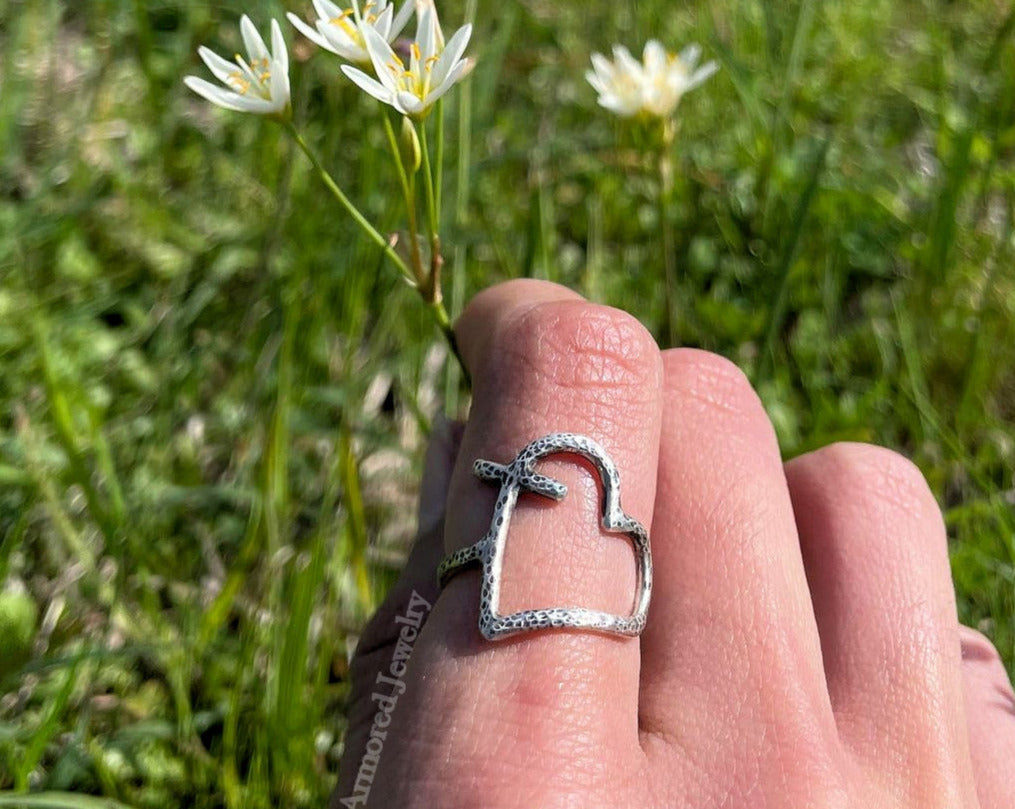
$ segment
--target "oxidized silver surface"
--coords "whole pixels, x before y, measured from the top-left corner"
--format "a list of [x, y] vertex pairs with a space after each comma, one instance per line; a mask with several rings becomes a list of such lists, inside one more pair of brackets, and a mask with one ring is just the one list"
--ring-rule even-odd
[[[621, 508], [618, 470], [605, 450], [591, 438], [571, 433], [555, 433], [533, 441], [522, 449], [511, 463], [506, 465], [484, 460], [476, 460], [472, 469], [480, 479], [500, 485], [499, 493], [488, 532], [477, 543], [446, 556], [437, 570], [441, 588], [455, 575], [465, 568], [478, 565], [483, 568], [479, 624], [480, 633], [488, 640], [502, 639], [521, 632], [544, 629], [568, 628], [631, 636], [639, 635], [645, 626], [652, 587], [652, 566], [648, 534], [640, 523], [626, 514]], [[626, 535], [631, 540], [637, 559], [638, 582], [633, 612], [626, 616], [578, 607], [525, 610], [505, 615], [498, 612], [504, 554], [511, 519], [520, 492], [532, 492], [557, 501], [564, 500], [568, 488], [558, 481], [534, 471], [536, 461], [557, 454], [576, 454], [588, 459], [596, 469], [602, 481], [601, 525], [604, 531]]]

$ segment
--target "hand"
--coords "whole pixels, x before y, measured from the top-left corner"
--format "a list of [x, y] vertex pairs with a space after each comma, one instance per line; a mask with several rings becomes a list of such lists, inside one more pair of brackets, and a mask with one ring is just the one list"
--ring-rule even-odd
[[[985, 638], [958, 625], [941, 514], [919, 471], [901, 456], [873, 446], [838, 444], [782, 464], [771, 424], [745, 377], [726, 359], [693, 349], [660, 350], [635, 319], [550, 284], [518, 280], [477, 295], [458, 323], [457, 335], [475, 384], [473, 408], [465, 429], [445, 428], [430, 448], [423, 488], [419, 537], [403, 577], [364, 633], [354, 662], [350, 730], [333, 807], [485, 809], [770, 807], [1008, 809], [1015, 805], [1015, 697], [996, 652]], [[463, 571], [438, 594], [434, 571], [444, 553], [473, 543], [487, 531], [496, 490], [470, 473], [475, 458], [507, 462], [530, 440], [555, 431], [579, 432], [600, 441], [620, 468], [623, 508], [650, 529], [655, 581], [647, 628], [639, 640], [571, 631], [530, 633], [494, 643], [477, 631], [479, 574]], [[581, 605], [627, 613], [636, 587], [633, 554], [625, 539], [599, 532], [596, 481], [576, 459], [558, 456], [539, 469], [569, 485], [564, 502], [523, 499], [509, 529], [503, 609]]]

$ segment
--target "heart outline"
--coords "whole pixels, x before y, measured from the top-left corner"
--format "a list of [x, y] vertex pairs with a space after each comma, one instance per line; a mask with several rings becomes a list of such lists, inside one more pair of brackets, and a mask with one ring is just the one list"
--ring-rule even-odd
[[[482, 480], [501, 485], [488, 532], [479, 541], [448, 556], [440, 565], [437, 575], [442, 586], [463, 567], [480, 564], [483, 570], [478, 629], [487, 640], [499, 640], [524, 632], [545, 629], [582, 629], [609, 634], [637, 636], [645, 626], [652, 588], [652, 564], [648, 534], [642, 525], [623, 511], [620, 500], [619, 472], [604, 448], [588, 437], [573, 433], [562, 432], [550, 434], [529, 443], [507, 465], [481, 459], [474, 462], [473, 471]], [[528, 491], [559, 501], [567, 495], [567, 486], [534, 471], [534, 464], [548, 456], [573, 453], [589, 460], [599, 475], [602, 485], [600, 525], [605, 532], [628, 536], [636, 556], [638, 579], [632, 611], [627, 616], [580, 607], [561, 607], [519, 611], [505, 614], [499, 612], [502, 569], [509, 528], [519, 494]]]

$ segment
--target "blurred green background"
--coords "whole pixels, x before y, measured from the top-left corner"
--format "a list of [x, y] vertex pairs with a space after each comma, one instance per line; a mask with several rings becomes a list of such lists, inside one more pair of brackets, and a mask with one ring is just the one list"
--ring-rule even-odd
[[[246, 11], [265, 34], [270, 16], [310, 13], [310, 2], [161, 0], [0, 0], [0, 789], [99, 794], [136, 807], [319, 807], [332, 787], [342, 740], [347, 658], [359, 628], [397, 571], [413, 528], [419, 461], [429, 422], [441, 410], [460, 415], [468, 402], [436, 329], [414, 294], [338, 209], [279, 127], [264, 119], [215, 109], [182, 86], [183, 74], [208, 75], [194, 52], [203, 42], [226, 56], [239, 48], [237, 20]], [[480, 0], [475, 9], [475, 72], [448, 101], [444, 233], [448, 262], [445, 291], [453, 316], [471, 293], [498, 280], [525, 275], [548, 278], [635, 313], [661, 340], [721, 351], [747, 370], [766, 403], [787, 457], [840, 438], [878, 442], [906, 453], [922, 467], [946, 515], [962, 619], [991, 635], [1011, 668], [1015, 655], [1015, 494], [1011, 472], [1015, 455], [1015, 48], [1013, 7], [999, 0], [704, 1], [622, 0], [610, 3]], [[672, 222], [660, 223], [652, 162], [632, 135], [597, 104], [583, 76], [591, 53], [621, 42], [637, 53], [650, 35], [676, 51], [696, 40], [723, 69], [681, 103]], [[377, 106], [341, 77], [336, 57], [316, 51], [284, 22], [291, 55], [295, 120], [353, 199], [387, 232], [403, 226]], [[658, 235], [663, 224], [673, 232], [678, 318], [666, 319]], [[464, 2], [439, 3], [446, 30], [464, 22]]]

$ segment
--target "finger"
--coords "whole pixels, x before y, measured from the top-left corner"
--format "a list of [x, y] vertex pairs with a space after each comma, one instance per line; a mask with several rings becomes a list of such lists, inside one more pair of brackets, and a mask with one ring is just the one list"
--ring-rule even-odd
[[[427, 532], [444, 519], [446, 508], [446, 500], [452, 474], [464, 431], [464, 423], [451, 421], [439, 415], [434, 422], [425, 457], [418, 513], [419, 533]], [[429, 576], [428, 589], [434, 586], [433, 577]], [[421, 575], [426, 571], [413, 571]]]
[[1012, 768], [1015, 761], [1015, 692], [998, 652], [988, 639], [978, 632], [960, 626], [965, 703], [971, 755], [980, 809], [1009, 809], [1015, 805], [1015, 780], [1012, 776]]
[[[516, 796], [593, 781], [611, 755], [640, 755], [636, 725], [639, 654], [638, 640], [581, 631], [542, 631], [494, 642], [484, 640], [477, 629], [480, 589], [478, 571], [454, 576], [441, 594], [415, 654], [413, 670], [426, 678], [412, 683], [415, 704], [425, 705], [432, 731], [415, 744], [411, 773], [401, 772], [404, 779], [432, 780], [444, 766], [475, 774], [476, 800], [491, 806], [491, 780]], [[474, 400], [450, 491], [446, 545], [448, 552], [474, 543], [489, 530], [498, 488], [476, 478], [471, 467], [476, 458], [507, 464], [524, 445], [549, 433], [565, 431], [587, 435], [604, 446], [620, 471], [623, 507], [634, 517], [647, 522], [652, 508], [660, 416], [658, 351], [648, 333], [628, 314], [588, 303], [563, 288], [541, 282], [521, 281], [501, 285], [478, 296], [463, 315], [456, 332], [474, 382]], [[628, 539], [603, 533], [599, 527], [600, 489], [587, 464], [563, 457], [542, 463], [537, 471], [566, 484], [570, 492], [559, 504], [523, 494], [508, 530], [501, 612], [526, 608], [579, 606], [627, 614], [632, 608], [636, 581], [634, 555]]]
[[412, 605], [432, 605], [437, 598], [437, 585], [434, 572], [443, 553], [444, 513], [446, 496], [464, 425], [437, 418], [427, 447], [421, 489], [417, 536], [404, 569], [396, 583], [363, 631], [350, 667], [351, 688], [347, 712], [348, 726], [333, 805], [338, 807], [340, 798], [351, 792], [363, 757], [377, 706], [370, 698], [379, 674], [389, 674], [394, 651], [404, 625], [395, 620], [397, 616], [406, 614]]
[[919, 470], [900, 455], [877, 447], [840, 443], [794, 460], [786, 466], [823, 652], [827, 683], [841, 739], [870, 775], [881, 778], [907, 806], [973, 806], [973, 793], [962, 692], [957, 618], [944, 528], [939, 509]]
[[[824, 688], [818, 639], [796, 536], [793, 515], [774, 432], [759, 400], [739, 368], [721, 357], [701, 351], [682, 349], [664, 352], [664, 411], [655, 514], [652, 530], [655, 582], [652, 616], [643, 638], [641, 719], [646, 751], [667, 760], [666, 774], [682, 793], [670, 799], [683, 805], [794, 805], [805, 798], [793, 790], [807, 789], [807, 805], [838, 805], [821, 790], [836, 790], [828, 755], [835, 745], [834, 725]], [[684, 770], [683, 778], [672, 779], [674, 768]]]

